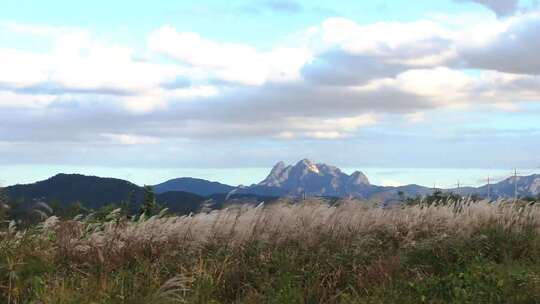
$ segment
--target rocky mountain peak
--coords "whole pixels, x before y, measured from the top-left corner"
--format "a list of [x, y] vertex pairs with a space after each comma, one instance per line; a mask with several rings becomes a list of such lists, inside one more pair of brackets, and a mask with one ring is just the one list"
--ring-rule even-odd
[[309, 195], [334, 196], [341, 196], [350, 193], [356, 193], [360, 190], [361, 186], [369, 185], [368, 179], [362, 172], [358, 171], [350, 176], [344, 173], [337, 167], [322, 163], [318, 164], [308, 159], [303, 159], [293, 165], [286, 166], [282, 161], [276, 164], [266, 179], [258, 184], [261, 186], [268, 186], [280, 188], [291, 194], [300, 194], [305, 193]]
[[307, 169], [308, 171], [313, 172], [319, 174], [320, 172], [318, 165], [316, 164], [312, 161], [308, 159], [304, 159], [300, 161], [295, 165], [295, 168], [303, 169]]
[[279, 174], [283, 171], [285, 170], [286, 166], [284, 162], [282, 161], [280, 161], [273, 167], [270, 174]]
[[350, 175], [349, 182], [349, 184], [354, 185], [362, 185], [360, 184], [368, 185], [370, 184], [369, 180], [365, 174], [359, 171], [355, 171], [354, 173]]
[[539, 194], [540, 192], [540, 175], [535, 175], [532, 180], [529, 186], [529, 192], [535, 194]]
[[270, 173], [266, 179], [260, 183], [259, 184], [260, 186], [279, 187], [281, 186], [284, 181], [288, 179], [288, 174], [291, 168], [290, 166], [286, 167], [285, 163], [282, 161], [280, 161], [273, 167]]

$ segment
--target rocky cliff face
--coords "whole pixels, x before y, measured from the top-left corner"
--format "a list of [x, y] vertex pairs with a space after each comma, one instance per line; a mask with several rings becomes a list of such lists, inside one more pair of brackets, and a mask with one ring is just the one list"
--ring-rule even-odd
[[266, 179], [259, 184], [259, 186], [277, 187], [283, 189], [291, 194], [298, 195], [305, 193], [309, 195], [326, 196], [343, 196], [360, 193], [363, 187], [370, 185], [367, 177], [360, 171], [355, 172], [351, 175], [346, 174], [336, 167], [325, 164], [317, 164], [305, 158], [294, 165], [286, 166], [282, 161], [275, 165]]
[[532, 194], [536, 195], [540, 194], [540, 175], [538, 175], [533, 177], [530, 184], [529, 183], [528, 191]]

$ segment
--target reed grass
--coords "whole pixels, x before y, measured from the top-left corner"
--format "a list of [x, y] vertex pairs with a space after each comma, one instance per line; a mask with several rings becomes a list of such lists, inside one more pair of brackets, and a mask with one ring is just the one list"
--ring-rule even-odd
[[539, 205], [500, 201], [464, 201], [390, 208], [373, 207], [361, 202], [343, 200], [332, 206], [316, 199], [301, 203], [281, 202], [266, 206], [239, 206], [181, 217], [162, 214], [149, 218], [139, 217], [128, 219], [115, 209], [104, 221], [95, 221], [89, 216], [67, 221], [51, 216], [37, 226], [20, 232], [12, 225], [0, 234], [0, 302], [15, 303], [423, 303], [536, 303], [540, 296], [540, 209]]

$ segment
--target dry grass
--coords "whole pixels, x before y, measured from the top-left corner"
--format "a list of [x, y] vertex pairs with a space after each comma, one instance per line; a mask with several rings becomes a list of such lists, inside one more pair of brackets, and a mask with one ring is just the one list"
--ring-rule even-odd
[[58, 247], [64, 254], [86, 260], [90, 259], [105, 260], [103, 254], [107, 252], [107, 259], [114, 259], [115, 255], [124, 256], [150, 249], [152, 253], [178, 247], [197, 249], [208, 243], [218, 240], [230, 247], [238, 247], [254, 241], [262, 241], [277, 244], [294, 240], [300, 240], [309, 246], [317, 242], [321, 234], [337, 237], [350, 234], [367, 236], [383, 233], [398, 241], [400, 246], [404, 247], [414, 245], [417, 240], [430, 236], [439, 238], [451, 235], [455, 236], [468, 237], [482, 227], [488, 225], [496, 225], [519, 233], [523, 229], [540, 229], [540, 205], [516, 205], [510, 202], [500, 201], [493, 203], [485, 201], [475, 203], [463, 202], [456, 204], [426, 207], [418, 206], [388, 209], [378, 208], [370, 208], [356, 202], [343, 201], [334, 206], [316, 201], [309, 201], [301, 204], [292, 204], [285, 202], [268, 206], [237, 206], [211, 212], [179, 217], [175, 216], [153, 217], [146, 220], [120, 220], [113, 217], [109, 222], [88, 224], [83, 221], [69, 221], [59, 222], [54, 217], [46, 221], [44, 225], [48, 231], [52, 231], [57, 235]]
[[113, 219], [104, 224], [86, 224], [82, 221], [55, 222], [54, 217], [45, 222], [47, 229], [68, 229], [61, 233], [72, 236], [69, 247], [85, 250], [86, 246], [97, 248], [112, 246], [119, 251], [130, 244], [160, 244], [181, 243], [186, 246], [196, 246], [214, 239], [227, 239], [231, 246], [239, 246], [246, 242], [260, 240], [278, 242], [293, 239], [299, 239], [310, 243], [318, 233], [327, 233], [338, 235], [344, 233], [366, 234], [375, 231], [384, 231], [396, 235], [406, 244], [412, 242], [418, 235], [429, 234], [443, 235], [449, 233], [468, 236], [480, 226], [491, 223], [518, 230], [531, 225], [540, 227], [540, 205], [517, 205], [503, 201], [492, 203], [485, 201], [474, 203], [464, 203], [458, 208], [453, 205], [444, 205], [428, 207], [417, 206], [387, 209], [366, 207], [361, 204], [344, 201], [334, 207], [316, 200], [299, 204], [291, 204], [284, 202], [267, 206], [237, 206], [211, 212], [179, 217], [173, 216], [155, 217], [145, 220], [124, 221]]
[[[540, 231], [540, 207], [536, 205], [517, 204], [503, 201], [474, 203], [467, 201], [450, 204], [388, 208], [369, 207], [356, 201], [342, 201], [333, 206], [313, 199], [297, 205], [286, 201], [267, 206], [239, 206], [183, 217], [162, 215], [149, 218], [124, 219], [117, 211], [112, 212], [105, 222], [93, 222], [91, 218], [63, 221], [51, 216], [37, 228], [24, 232], [11, 230], [0, 236], [0, 250], [13, 250], [5, 267], [17, 275], [17, 263], [27, 263], [21, 253], [26, 243], [35, 248], [33, 253], [23, 253], [51, 263], [52, 268], [44, 272], [45, 285], [58, 297], [44, 298], [37, 288], [20, 283], [20, 287], [14, 288], [16, 279], [11, 275], [1, 279], [8, 285], [0, 287], [0, 295], [8, 295], [8, 303], [22, 303], [26, 299], [39, 299], [44, 303], [53, 303], [77, 290], [96, 301], [115, 303], [136, 303], [137, 299], [123, 295], [126, 288], [142, 295], [138, 299], [142, 302], [239, 302], [256, 303], [278, 298], [277, 302], [346, 302], [348, 298], [382, 299], [391, 303], [394, 295], [403, 302], [419, 300], [413, 292], [428, 294], [432, 291], [410, 291], [412, 285], [403, 287], [400, 282], [420, 282], [422, 287], [440, 275], [446, 275], [456, 267], [465, 272], [473, 261], [486, 259], [498, 263], [523, 259], [539, 260], [536, 241]], [[400, 294], [379, 293], [384, 286], [398, 290]], [[142, 281], [147, 284], [134, 291]]]

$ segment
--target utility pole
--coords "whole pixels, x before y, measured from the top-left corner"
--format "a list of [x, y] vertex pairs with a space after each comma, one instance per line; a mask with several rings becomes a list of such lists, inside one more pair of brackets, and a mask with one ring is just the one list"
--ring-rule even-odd
[[460, 192], [461, 185], [459, 180], [457, 180], [457, 185], [456, 183], [457, 187], [457, 194], [460, 195], [461, 191]]
[[491, 183], [490, 176], [488, 176], [487, 179], [487, 195], [488, 201], [491, 201], [491, 191], [490, 193], [491, 188], [490, 188], [491, 186], [490, 181]]
[[517, 201], [518, 193], [517, 180], [517, 176], [518, 174], [517, 169], [514, 169], [514, 199], [515, 203]]

